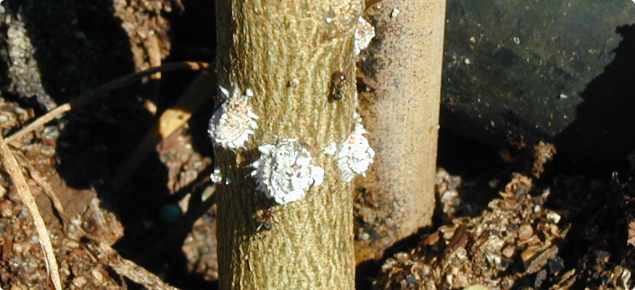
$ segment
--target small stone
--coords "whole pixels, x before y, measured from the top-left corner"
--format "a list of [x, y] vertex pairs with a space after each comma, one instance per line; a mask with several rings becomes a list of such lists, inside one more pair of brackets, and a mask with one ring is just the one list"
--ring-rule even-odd
[[509, 259], [511, 259], [515, 252], [515, 246], [511, 245], [506, 247], [502, 250], [503, 257], [504, 256]]
[[26, 113], [27, 112], [23, 109], [19, 107], [17, 107], [14, 109], [14, 113], [18, 115], [21, 115]]
[[554, 212], [551, 212], [546, 215], [547, 219], [556, 224], [560, 222], [561, 217], [560, 215]]
[[540, 288], [542, 284], [547, 278], [547, 274], [546, 270], [541, 270], [536, 276], [534, 283], [534, 287], [538, 289], [539, 288]]
[[59, 128], [56, 126], [48, 126], [43, 129], [42, 137], [43, 139], [54, 140], [58, 138], [60, 134]]
[[524, 263], [528, 263], [536, 254], [536, 252], [535, 248], [531, 247], [526, 249], [521, 253], [521, 258]]
[[17, 243], [14, 243], [13, 246], [13, 252], [17, 253], [19, 254], [28, 252], [31, 246], [31, 244], [26, 242], [21, 242]]
[[12, 216], [13, 214], [13, 209], [12, 202], [8, 200], [3, 200], [5, 201], [0, 202], [0, 215], [7, 218]]
[[533, 235], [533, 229], [531, 225], [527, 224], [522, 224], [519, 229], [519, 231], [518, 236], [520, 240], [525, 240], [529, 238]]
[[80, 245], [77, 241], [69, 240], [71, 241], [67, 241], [65, 245], [67, 246], [65, 247], [74, 248], [79, 248], [80, 246]]
[[87, 279], [85, 277], [81, 276], [77, 277], [72, 280], [72, 284], [77, 287], [82, 288], [87, 283]]
[[490, 289], [481, 284], [476, 284], [465, 288], [462, 290], [488, 290]]
[[40, 153], [45, 156], [50, 157], [54, 156], [56, 152], [54, 147], [50, 145], [42, 145], [40, 149]]
[[548, 261], [550, 262], [548, 263], [550, 272], [553, 274], [555, 274], [565, 269], [563, 258], [557, 257]]
[[102, 282], [104, 278], [104, 277], [100, 270], [98, 269], [93, 269], [91, 272], [92, 275], [97, 282]]

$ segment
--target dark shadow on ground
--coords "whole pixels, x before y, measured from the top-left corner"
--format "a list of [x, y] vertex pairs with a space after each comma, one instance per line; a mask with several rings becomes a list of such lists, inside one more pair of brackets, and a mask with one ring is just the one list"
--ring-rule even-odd
[[[142, 242], [133, 239], [137, 236], [130, 236], [130, 239], [122, 239], [116, 246], [127, 251], [133, 249], [131, 256], [134, 260], [160, 276], [167, 282], [182, 289], [217, 289], [217, 282], [208, 280], [202, 275], [188, 268], [188, 261], [184, 255], [182, 247], [187, 234], [182, 235], [160, 247], [155, 247], [159, 241], [163, 241], [181, 226], [182, 219], [175, 224], [161, 224], [162, 231]], [[216, 35], [214, 2], [205, 0], [182, 0], [183, 10], [179, 9], [171, 19], [170, 26], [171, 50], [168, 57], [163, 63], [183, 61], [197, 61], [213, 63], [215, 52]], [[207, 133], [208, 121], [212, 114], [215, 106], [214, 98], [210, 99], [201, 105], [188, 122], [188, 132], [192, 139], [191, 143], [197, 152], [205, 156], [211, 156], [213, 148]], [[162, 98], [156, 101], [160, 112], [173, 104], [199, 72], [182, 71], [184, 72], [162, 74], [161, 91]], [[205, 186], [196, 186], [209, 182], [208, 177], [214, 167], [202, 171], [192, 185], [181, 190], [192, 193], [189, 208], [194, 210], [200, 203], [200, 191]], [[174, 203], [182, 192], [177, 192], [172, 196], [160, 201], [159, 205]], [[206, 219], [207, 222], [215, 223], [215, 220]], [[158, 208], [154, 218], [158, 218]], [[135, 183], [144, 184], [137, 181], [135, 176]], [[136, 172], [144, 172], [141, 168]]]
[[635, 146], [635, 127], [631, 126], [634, 117], [630, 110], [633, 106], [633, 41], [632, 14], [635, 6], [626, 2], [581, 0], [584, 4], [569, 0], [556, 2], [540, 0], [527, 7], [523, 2], [506, 1], [448, 1], [441, 122], [442, 127], [486, 144], [499, 147], [534, 145], [540, 141], [554, 142], [558, 150], [557, 159], [561, 170], [606, 176], [608, 171], [624, 169], [626, 154]]
[[628, 168], [627, 155], [635, 150], [635, 33], [635, 25], [624, 25], [616, 28], [615, 32], [621, 35], [623, 39], [614, 51], [614, 60], [606, 66], [603, 72], [591, 81], [580, 95], [584, 100], [577, 108], [575, 121], [552, 140], [558, 149], [557, 160], [560, 164], [574, 170], [584, 168], [608, 176], [606, 173], [617, 170], [625, 173]]
[[[97, 191], [103, 206], [115, 213], [125, 229], [124, 237], [114, 246], [122, 256], [143, 265], [171, 283], [196, 289], [213, 286], [215, 282], [209, 282], [187, 271], [185, 258], [181, 250], [182, 240], [170, 249], [171, 255], [162, 255], [149, 259], [143, 255], [152, 245], [170, 232], [171, 228], [160, 217], [161, 206], [175, 202], [166, 186], [168, 173], [155, 151], [148, 155], [127, 184], [117, 191], [113, 189], [111, 182], [116, 171], [125, 161], [138, 143], [155, 122], [155, 118], [142, 106], [144, 85], [135, 84], [115, 91], [93, 103], [73, 110], [65, 115], [57, 146], [58, 171], [69, 186], [80, 189], [93, 188]], [[114, 79], [135, 72], [133, 56], [129, 38], [114, 13], [113, 1], [102, 0], [88, 1], [76, 0], [54, 1], [25, 0], [19, 8], [18, 13], [24, 20], [28, 34], [37, 52], [35, 57], [39, 66], [45, 91], [57, 105], [74, 99]], [[175, 20], [173, 41], [181, 41], [179, 33], [189, 29], [189, 37], [207, 35], [209, 39], [214, 39], [213, 18], [210, 25], [209, 15], [213, 15], [213, 2], [196, 0], [183, 1], [187, 8], [184, 14], [166, 15], [181, 20], [204, 19], [198, 27], [191, 23], [183, 27]], [[161, 85], [161, 99], [157, 100], [159, 112], [174, 101], [193, 78], [195, 73], [172, 74], [166, 73]], [[210, 62], [212, 58], [189, 57], [201, 43], [192, 43], [169, 60], [202, 60]], [[199, 49], [208, 57], [207, 49]], [[197, 135], [206, 136], [203, 130]], [[201, 126], [192, 126], [200, 131]]]

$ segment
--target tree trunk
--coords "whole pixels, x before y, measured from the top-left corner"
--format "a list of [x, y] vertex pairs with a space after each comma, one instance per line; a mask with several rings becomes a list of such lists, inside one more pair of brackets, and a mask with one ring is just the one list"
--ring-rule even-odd
[[[345, 181], [335, 156], [322, 151], [332, 143], [344, 144], [355, 125], [355, 82], [340, 81], [336, 87], [339, 100], [333, 97], [333, 76], [340, 73], [354, 80], [356, 58], [353, 52], [353, 33], [363, 5], [361, 1], [332, 0], [328, 1], [277, 1], [265, 0], [235, 1], [217, 0], [219, 82], [226, 102], [213, 118], [210, 133], [216, 144], [218, 173], [215, 178], [221, 186], [218, 195], [218, 244], [220, 289], [354, 289], [354, 264], [352, 183]], [[268, 163], [263, 158], [270, 153], [275, 165], [270, 170], [279, 170], [281, 165], [275, 162], [283, 147], [294, 149], [296, 163], [288, 166], [289, 179], [295, 178], [295, 173], [310, 168], [310, 182], [294, 187], [295, 191], [281, 193], [273, 189], [275, 176], [265, 168]], [[323, 184], [317, 176], [320, 168], [324, 168]], [[272, 205], [273, 217], [269, 217], [268, 205]], [[310, 166], [299, 160], [309, 160]]]
[[416, 232], [419, 228], [430, 225], [435, 205], [434, 191], [439, 105], [440, 98], [445, 14], [445, 0], [423, 1], [393, 0], [382, 0], [367, 9], [368, 16], [378, 32], [368, 51], [367, 58], [360, 64], [365, 74], [376, 80], [373, 91], [360, 94], [361, 114], [370, 132], [370, 143], [377, 152], [376, 161], [365, 178], [357, 178], [356, 183], [356, 213], [358, 217], [356, 227], [356, 257], [358, 263], [371, 259], [380, 258], [386, 248]]

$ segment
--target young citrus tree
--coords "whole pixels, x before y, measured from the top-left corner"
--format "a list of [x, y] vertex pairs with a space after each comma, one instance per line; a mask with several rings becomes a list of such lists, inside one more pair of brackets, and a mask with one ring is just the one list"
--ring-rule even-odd
[[356, 114], [354, 33], [364, 4], [359, 0], [274, 1], [267, 0], [234, 1], [218, 0], [217, 7], [219, 89], [225, 101], [212, 118], [209, 131], [215, 144], [217, 169], [212, 177], [220, 186], [218, 196], [218, 244], [220, 289], [353, 289], [355, 260], [353, 238], [353, 212], [352, 181], [355, 176], [363, 173], [373, 159], [374, 153], [368, 144], [361, 120]]

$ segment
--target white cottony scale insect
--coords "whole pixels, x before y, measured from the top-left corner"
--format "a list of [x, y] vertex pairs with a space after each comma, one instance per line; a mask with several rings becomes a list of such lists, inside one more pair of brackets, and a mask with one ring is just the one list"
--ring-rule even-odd
[[354, 50], [356, 55], [360, 54], [361, 50], [365, 49], [368, 46], [375, 35], [375, 30], [373, 26], [361, 16], [358, 19], [358, 23], [357, 27], [355, 31], [354, 42]]
[[328, 155], [334, 155], [336, 153], [337, 149], [337, 144], [334, 142], [333, 142], [323, 149], [323, 152]]
[[338, 160], [338, 167], [342, 174], [343, 179], [347, 182], [352, 181], [357, 175], [361, 175], [365, 176], [365, 173], [368, 168], [374, 161], [375, 152], [370, 146], [367, 138], [363, 135], [368, 133], [365, 129], [361, 122], [361, 118], [355, 113], [357, 121], [355, 128], [344, 143], [343, 143], [337, 156]]
[[254, 130], [258, 127], [256, 120], [260, 118], [250, 110], [249, 100], [254, 96], [253, 91], [246, 89], [244, 96], [236, 86], [231, 93], [226, 89], [221, 86], [220, 90], [225, 101], [220, 108], [215, 111], [210, 121], [208, 131], [215, 144], [228, 149], [234, 149], [243, 147], [248, 140], [250, 135], [254, 135]]
[[288, 139], [282, 141], [275, 145], [265, 145], [257, 147], [261, 154], [260, 158], [251, 165], [255, 168], [251, 175], [255, 177], [257, 184], [257, 190], [263, 192], [267, 197], [272, 199], [278, 204], [284, 204], [300, 200], [304, 197], [306, 193], [312, 185], [318, 185], [322, 184], [324, 177], [324, 169], [317, 166], [310, 165], [312, 158], [311, 154], [299, 141], [292, 139]]

